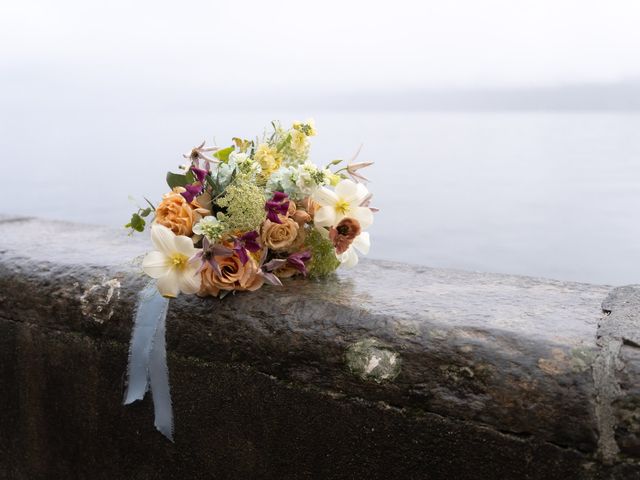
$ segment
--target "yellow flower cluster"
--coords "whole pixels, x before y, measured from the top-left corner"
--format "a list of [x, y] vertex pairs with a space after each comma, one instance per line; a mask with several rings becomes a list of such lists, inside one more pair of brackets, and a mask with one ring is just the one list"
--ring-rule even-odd
[[254, 156], [255, 160], [262, 167], [262, 175], [267, 178], [281, 166], [283, 158], [282, 154], [275, 148], [271, 147], [266, 143], [261, 143], [257, 148]]

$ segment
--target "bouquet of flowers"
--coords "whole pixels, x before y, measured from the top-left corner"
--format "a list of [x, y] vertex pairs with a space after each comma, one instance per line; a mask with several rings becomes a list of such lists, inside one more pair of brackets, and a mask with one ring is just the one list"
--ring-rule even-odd
[[199, 145], [183, 156], [187, 161], [179, 173], [168, 172], [166, 179], [170, 189], [156, 206], [147, 200], [149, 206], [134, 213], [127, 227], [135, 231], [144, 231], [148, 217], [153, 217], [150, 234], [155, 249], [147, 254], [142, 263], [144, 273], [157, 280], [157, 289], [163, 297], [174, 298], [180, 293], [222, 297], [230, 292], [258, 290], [263, 284], [282, 285], [281, 280], [295, 275], [323, 277], [342, 265], [353, 266], [358, 262], [358, 253], [367, 254], [370, 243], [367, 229], [373, 222], [374, 208], [370, 207], [371, 195], [365, 185], [366, 178], [358, 171], [373, 164], [369, 162], [352, 163], [357, 155], [349, 162], [335, 159], [322, 168], [309, 160], [309, 139], [317, 134], [312, 120], [305, 122], [296, 122], [288, 129], [275, 122], [262, 139], [248, 140], [234, 137], [232, 145], [224, 147]]
[[165, 334], [169, 300], [180, 293], [219, 297], [238, 291], [255, 291], [265, 284], [282, 285], [281, 279], [294, 276], [325, 276], [341, 265], [352, 266], [358, 262], [358, 252], [365, 254], [369, 251], [369, 234], [365, 231], [372, 223], [375, 209], [370, 206], [371, 196], [363, 183], [367, 181], [359, 171], [372, 163], [357, 163], [335, 160], [322, 168], [309, 161], [309, 138], [317, 134], [312, 121], [294, 123], [288, 130], [274, 121], [271, 132], [254, 141], [233, 137], [233, 144], [226, 147], [207, 147], [203, 143], [183, 156], [188, 160], [179, 173], [168, 172], [166, 179], [171, 191], [165, 194], [157, 207], [147, 200], [149, 206], [134, 213], [127, 227], [142, 232], [151, 216], [151, 238], [155, 249], [146, 255], [142, 263], [143, 272], [158, 281], [142, 290], [137, 304], [129, 356], [125, 405], [143, 399], [147, 391], [151, 390], [154, 405], [156, 429], [173, 441], [173, 419], [167, 362]]

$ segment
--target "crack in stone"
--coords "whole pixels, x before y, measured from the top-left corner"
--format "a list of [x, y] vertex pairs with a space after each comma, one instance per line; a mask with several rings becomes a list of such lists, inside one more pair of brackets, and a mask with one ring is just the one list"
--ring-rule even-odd
[[623, 338], [622, 339], [623, 345], [634, 348], [640, 348], [640, 344], [632, 340], [625, 337]]
[[596, 393], [595, 412], [599, 434], [598, 443], [598, 453], [603, 463], [609, 464], [613, 463], [619, 454], [620, 450], [615, 438], [616, 421], [613, 409], [613, 404], [620, 394], [620, 387], [615, 376], [615, 371], [618, 367], [620, 362], [618, 357], [622, 343], [621, 339], [605, 336], [597, 337], [596, 343], [600, 350], [594, 362], [592, 370]]
[[633, 401], [632, 393], [622, 390], [618, 373], [626, 367], [622, 359], [622, 347], [640, 348], [640, 336], [637, 331], [640, 320], [640, 290], [636, 284], [613, 289], [604, 300], [602, 306], [604, 314], [597, 326], [596, 341], [599, 351], [592, 368], [595, 391], [595, 415], [599, 432], [598, 453], [603, 462], [610, 464], [621, 458], [621, 445], [616, 438], [617, 429], [624, 425], [619, 406], [620, 400]]

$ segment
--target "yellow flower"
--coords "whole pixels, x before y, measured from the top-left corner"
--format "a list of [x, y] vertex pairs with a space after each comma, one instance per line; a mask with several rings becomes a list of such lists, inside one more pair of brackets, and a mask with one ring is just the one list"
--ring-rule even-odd
[[317, 132], [315, 128], [314, 119], [308, 119], [305, 123], [297, 121], [293, 123], [293, 129], [300, 131], [309, 137], [317, 135]]
[[307, 148], [308, 144], [307, 136], [301, 131], [293, 128], [290, 132], [291, 138], [291, 146], [292, 150], [298, 154], [303, 154]]
[[279, 153], [276, 149], [271, 147], [265, 143], [261, 143], [258, 147], [255, 153], [255, 161], [259, 163], [262, 169], [262, 172], [265, 177], [269, 176], [281, 166], [283, 158], [281, 153]]

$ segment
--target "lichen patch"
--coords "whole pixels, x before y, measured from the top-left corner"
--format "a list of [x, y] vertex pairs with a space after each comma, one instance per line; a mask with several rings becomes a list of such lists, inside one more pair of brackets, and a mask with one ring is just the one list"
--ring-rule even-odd
[[346, 353], [346, 364], [350, 371], [355, 375], [366, 381], [373, 381], [379, 383], [395, 379], [400, 372], [401, 366], [400, 357], [398, 353], [383, 345], [376, 339], [368, 338], [356, 342], [349, 346]]
[[109, 280], [104, 280], [97, 284], [92, 285], [85, 289], [84, 293], [80, 297], [81, 310], [84, 316], [100, 324], [110, 319], [113, 315], [113, 303], [119, 299], [121, 285], [119, 280], [114, 278]]

